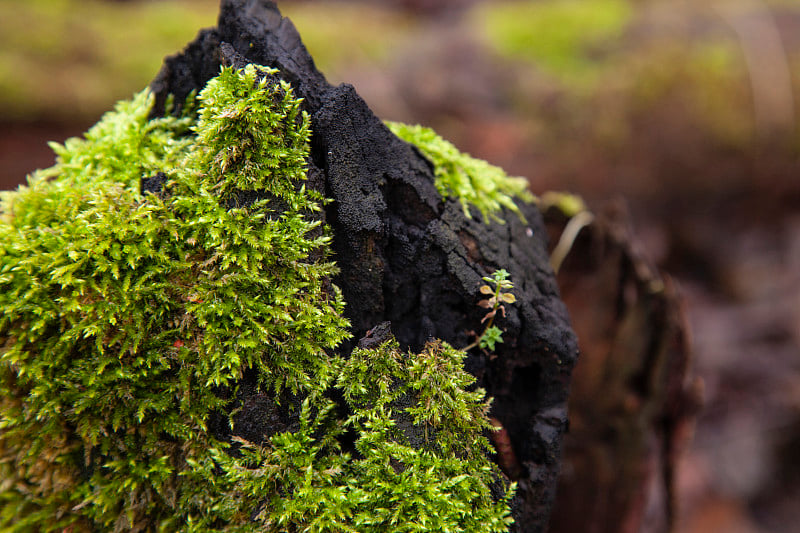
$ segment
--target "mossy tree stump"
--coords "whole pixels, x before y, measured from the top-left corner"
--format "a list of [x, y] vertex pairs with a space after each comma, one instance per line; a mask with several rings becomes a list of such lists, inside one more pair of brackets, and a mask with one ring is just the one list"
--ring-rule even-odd
[[[523, 202], [501, 206], [493, 218], [436, 188], [436, 169], [418, 148], [396, 137], [349, 85], [331, 86], [316, 69], [291, 22], [270, 1], [223, 0], [217, 28], [203, 30], [182, 53], [168, 58], [151, 88], [155, 98], [149, 123], [141, 114], [146, 102], [140, 100], [131, 129], [157, 133], [153, 144], [136, 144], [144, 159], [136, 168], [115, 169], [138, 184], [118, 187], [120, 228], [129, 216], [152, 217], [144, 229], [126, 233], [120, 257], [151, 243], [172, 243], [141, 252], [142, 261], [180, 256], [176, 273], [148, 296], [163, 305], [156, 314], [132, 315], [126, 325], [160, 333], [131, 343], [115, 336], [117, 316], [85, 332], [58, 363], [70, 365], [85, 353], [104, 354], [121, 342], [134, 363], [147, 343], [169, 342], [169, 353], [153, 348], [147, 367], [163, 365], [164, 379], [185, 385], [183, 398], [158, 398], [140, 409], [138, 419], [169, 410], [174, 401], [195, 418], [183, 436], [176, 420], [162, 458], [155, 450], [144, 467], [126, 460], [113, 443], [133, 450], [163, 437], [123, 423], [88, 434], [51, 402], [34, 412], [23, 398], [36, 387], [22, 370], [38, 354], [24, 346], [24, 322], [39, 311], [24, 309], [0, 323], [0, 332], [13, 357], [4, 363], [5, 388], [13, 392], [2, 406], [10, 427], [59, 427], [63, 437], [42, 446], [70, 446], [68, 454], [53, 460], [54, 472], [85, 492], [76, 505], [63, 489], [59, 501], [41, 497], [44, 477], [36, 469], [50, 463], [35, 450], [0, 437], [0, 466], [18, 477], [8, 487], [0, 483], [3, 496], [40, 495], [5, 507], [2, 513], [25, 512], [29, 522], [15, 524], [19, 531], [35, 530], [44, 513], [58, 512], [59, 527], [188, 530], [216, 527], [231, 530], [280, 530], [287, 523], [303, 523], [311, 509], [323, 508], [312, 530], [351, 519], [370, 525], [363, 506], [392, 475], [425, 492], [436, 488], [416, 478], [415, 466], [447, 473], [447, 487], [475, 501], [474, 516], [458, 505], [436, 507], [448, 493], [429, 492], [434, 530], [464, 519], [475, 532], [500, 530], [508, 487], [499, 471], [481, 463], [487, 457], [480, 431], [490, 435], [482, 393], [473, 389], [472, 380], [492, 398], [490, 415], [505, 427], [496, 439], [505, 475], [518, 484], [510, 502], [514, 531], [544, 531], [552, 507], [559, 469], [570, 374], [577, 357], [576, 341], [549, 265], [544, 225], [536, 206]], [[504, 340], [492, 353], [473, 348], [465, 355], [449, 346], [469, 347], [486, 313], [480, 307], [482, 278], [502, 268], [510, 273], [516, 299], [498, 321]], [[129, 471], [148, 482], [124, 485], [140, 499], [105, 508], [97, 502], [113, 501], [114, 485], [90, 484], [110, 470]], [[303, 250], [272, 258], [261, 237], [281, 239], [263, 228], [284, 225]], [[245, 97], [257, 99], [225, 104], [206, 84], [223, 78]], [[281, 312], [273, 305], [288, 293], [264, 302], [291, 277], [301, 301]], [[204, 351], [207, 344], [219, 352], [217, 359], [198, 359], [207, 382], [192, 382], [195, 370], [180, 358]], [[68, 318], [42, 323], [55, 347], [74, 324]], [[195, 511], [171, 522], [168, 516], [147, 516], [152, 503]], [[282, 154], [273, 164], [256, 152], [275, 128], [285, 133], [266, 155]], [[393, 457], [384, 470], [370, 463], [376, 434], [389, 438], [375, 445]], [[282, 114], [263, 123], [247, 120], [258, 106], [274, 104]], [[190, 132], [183, 105], [199, 93], [202, 110]], [[283, 168], [297, 170], [298, 154], [308, 154], [304, 178], [284, 182]], [[81, 183], [80, 194], [64, 198], [95, 209], [98, 204], [84, 194], [93, 184]], [[14, 287], [22, 273], [11, 260], [0, 281]], [[191, 341], [173, 334], [186, 331], [180, 313], [197, 320]], [[209, 149], [184, 155], [193, 130]], [[242, 322], [265, 336], [236, 338]], [[195, 492], [170, 492], [179, 478], [194, 485]], [[86, 305], [104, 309], [90, 286]], [[227, 452], [202, 455], [217, 442], [225, 443]], [[312, 305], [323, 308], [315, 337]], [[372, 531], [398, 519], [376, 516]], [[454, 426], [473, 436], [462, 442], [449, 430]], [[395, 527], [400, 532], [419, 526], [404, 518]], [[378, 344], [369, 340], [382, 328], [391, 330]], [[54, 286], [47, 286], [59, 301], [70, 301]], [[93, 434], [101, 446], [73, 437]], [[364, 470], [348, 469], [349, 459], [361, 461]], [[271, 321], [281, 324], [278, 335], [268, 332]], [[456, 473], [463, 464], [473, 468], [466, 477]], [[271, 182], [248, 181], [253, 171]], [[274, 496], [261, 500], [252, 496], [262, 490]], [[133, 277], [138, 291], [148, 281]], [[434, 371], [449, 376], [441, 386]], [[237, 129], [229, 129], [226, 120], [240, 121]], [[193, 439], [190, 454], [181, 438]], [[204, 482], [215, 484], [202, 498]], [[384, 411], [412, 414], [391, 418]], [[49, 187], [43, 178], [30, 187]], [[152, 484], [154, 470], [164, 479]], [[62, 376], [40, 376], [59, 383]], [[259, 280], [259, 265], [269, 268]]]

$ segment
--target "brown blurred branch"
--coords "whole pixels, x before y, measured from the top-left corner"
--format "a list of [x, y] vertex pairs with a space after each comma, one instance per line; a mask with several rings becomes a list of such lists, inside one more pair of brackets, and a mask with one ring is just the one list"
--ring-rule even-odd
[[[572, 247], [558, 274], [559, 284], [579, 338], [581, 353], [573, 378], [570, 401], [570, 430], [565, 440], [564, 464], [550, 532], [632, 533], [672, 531], [675, 520], [674, 469], [681, 451], [688, 442], [699, 405], [700, 382], [691, 380], [685, 314], [671, 278], [654, 271], [635, 250], [624, 209], [612, 205], [572, 237]], [[561, 234], [568, 222], [553, 211], [546, 216], [550, 230]]]

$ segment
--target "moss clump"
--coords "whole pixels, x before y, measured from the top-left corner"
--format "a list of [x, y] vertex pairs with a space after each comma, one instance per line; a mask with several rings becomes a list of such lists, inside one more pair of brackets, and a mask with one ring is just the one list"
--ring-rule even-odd
[[[56, 147], [57, 166], [31, 176], [28, 186], [2, 197], [0, 228], [0, 529], [11, 532], [80, 530], [187, 531], [390, 531], [433, 530], [502, 531], [508, 521], [508, 496], [492, 499], [488, 486], [497, 476], [487, 457], [485, 404], [482, 392], [464, 392], [472, 379], [460, 368], [462, 354], [442, 344], [431, 345], [420, 355], [401, 355], [395, 344], [353, 354], [346, 362], [330, 352], [349, 334], [339, 291], [327, 281], [337, 270], [327, 259], [329, 238], [314, 216], [324, 198], [304, 186], [310, 124], [289, 84], [275, 79], [271, 70], [251, 65], [242, 70], [225, 69], [176, 117], [148, 120], [153, 98], [146, 90], [105, 116], [86, 136]], [[298, 426], [253, 443], [220, 441], [208, 428], [210, 417], [225, 414], [234, 433], [237, 391], [244, 375], [256, 376], [256, 393], [294, 413]], [[157, 174], [164, 183], [154, 193], [140, 194], [140, 179]], [[330, 395], [338, 388], [351, 414], [341, 421]], [[357, 438], [349, 454], [337, 439], [348, 426]]]
[[430, 160], [434, 167], [436, 188], [442, 196], [456, 198], [461, 202], [465, 215], [471, 219], [470, 206], [477, 207], [486, 223], [492, 220], [504, 222], [497, 214], [504, 207], [515, 213], [524, 219], [513, 197], [526, 202], [534, 201], [534, 197], [528, 190], [527, 179], [508, 176], [503, 169], [461, 152], [451, 143], [442, 138], [431, 129], [418, 125], [408, 125], [396, 122], [386, 122], [393, 133], [405, 141], [415, 145]]
[[[511, 521], [508, 504], [514, 488], [501, 485], [498, 471], [487, 459], [492, 447], [481, 433], [491, 429], [487, 416], [489, 405], [482, 389], [467, 391], [476, 380], [463, 369], [464, 352], [438, 341], [431, 342], [418, 354], [403, 354], [391, 340], [376, 350], [356, 350], [344, 365], [337, 383], [354, 412], [347, 422], [358, 436], [356, 448], [362, 458], [354, 464], [356, 485], [351, 488], [356, 496], [358, 521], [368, 525], [370, 531], [506, 531]], [[506, 493], [495, 502], [489, 488], [494, 482]]]
[[[475, 379], [463, 370], [464, 353], [438, 341], [428, 344], [420, 354], [402, 353], [393, 339], [374, 349], [356, 349], [348, 360], [338, 359], [333, 365], [338, 376], [332, 386], [341, 393], [351, 414], [343, 423], [334, 419], [334, 402], [321, 395], [311, 395], [302, 406], [300, 431], [275, 435], [265, 447], [243, 442], [243, 461], [221, 455], [217, 459], [226, 471], [238, 473], [236, 499], [259, 494], [263, 499], [256, 517], [266, 531], [298, 531], [419, 532], [432, 531], [505, 532], [512, 521], [508, 506], [514, 487], [503, 483], [497, 468], [487, 459], [492, 447], [481, 433], [491, 429], [486, 415], [489, 405], [482, 390], [466, 391]], [[356, 437], [354, 451], [344, 454], [335, 437], [349, 429]]]
[[[0, 236], [0, 333], [5, 345], [2, 357], [2, 479], [3, 517], [11, 530], [24, 530], [29, 522], [58, 530], [80, 516], [101, 527], [148, 528], [172, 519], [213, 523], [215, 504], [226, 484], [185, 474], [188, 465], [206, 463], [226, 448], [210, 436], [206, 426], [210, 413], [226, 408], [230, 392], [247, 368], [258, 370], [260, 388], [277, 394], [285, 387], [298, 394], [310, 390], [330, 371], [327, 352], [348, 335], [339, 296], [323, 291], [323, 280], [335, 273], [332, 263], [310, 260], [311, 253], [325, 253], [328, 237], [309, 235], [319, 224], [306, 215], [318, 208], [319, 196], [296, 185], [305, 177], [309, 121], [287, 84], [268, 85], [253, 66], [242, 72], [224, 70], [199, 96], [199, 115], [147, 121], [152, 99], [146, 91], [104, 118], [83, 140], [72, 140], [57, 150], [61, 160], [54, 168], [33, 177], [29, 186], [5, 198]], [[170, 179], [161, 195], [140, 196], [138, 179], [164, 168]], [[257, 189], [265, 191], [250, 206], [228, 208], [240, 193]], [[277, 212], [272, 204], [283, 204], [285, 211]]]

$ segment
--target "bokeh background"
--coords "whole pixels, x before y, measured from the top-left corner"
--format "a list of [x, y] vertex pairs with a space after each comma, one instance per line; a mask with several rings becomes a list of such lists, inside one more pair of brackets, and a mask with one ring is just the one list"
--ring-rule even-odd
[[[678, 474], [681, 532], [792, 533], [800, 531], [800, 46], [800, 0], [446, 0], [282, 1], [278, 5], [295, 23], [320, 68], [332, 83], [351, 82], [381, 118], [431, 125], [460, 148], [530, 180], [533, 191], [566, 190], [582, 195], [592, 210], [623, 201], [629, 211], [637, 244], [654, 265], [672, 274], [687, 305], [695, 372], [705, 382], [705, 405]], [[32, 169], [50, 166], [54, 158], [46, 143], [82, 133], [119, 99], [129, 97], [153, 79], [164, 56], [179, 51], [201, 27], [214, 26], [218, 0], [0, 0], [0, 189], [14, 189]]]

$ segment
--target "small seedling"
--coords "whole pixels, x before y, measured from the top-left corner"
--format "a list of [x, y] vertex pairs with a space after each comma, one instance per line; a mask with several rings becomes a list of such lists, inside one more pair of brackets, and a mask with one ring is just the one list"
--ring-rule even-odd
[[466, 347], [464, 351], [477, 347], [494, 351], [496, 343], [503, 343], [502, 330], [493, 325], [496, 316], [499, 311], [505, 316], [504, 303], [512, 304], [516, 301], [515, 297], [510, 291], [513, 287], [513, 283], [508, 279], [510, 275], [505, 269], [499, 269], [490, 276], [481, 278], [488, 283], [483, 285], [478, 290], [483, 294], [491, 297], [482, 300], [477, 304], [481, 307], [489, 309], [481, 321], [486, 323], [485, 329], [475, 341]]

